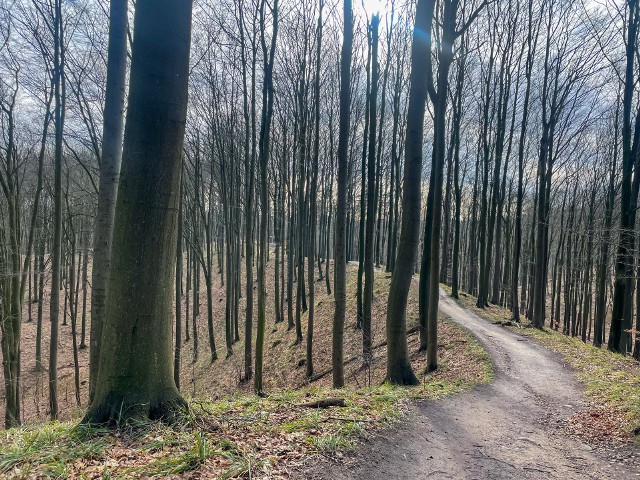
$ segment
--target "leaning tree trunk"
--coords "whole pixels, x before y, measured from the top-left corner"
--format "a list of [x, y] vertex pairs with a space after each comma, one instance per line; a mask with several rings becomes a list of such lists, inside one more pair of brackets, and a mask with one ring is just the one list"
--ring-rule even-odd
[[431, 47], [430, 34], [434, 9], [434, 0], [418, 0], [411, 56], [410, 91], [409, 96], [405, 145], [405, 163], [403, 188], [401, 229], [394, 269], [392, 276], [387, 306], [387, 379], [390, 383], [416, 385], [418, 381], [411, 367], [408, 352], [406, 333], [406, 311], [408, 295], [413, 275], [419, 241], [421, 206], [421, 182], [424, 120], [426, 105], [427, 64], [423, 60], [429, 53]]
[[432, 175], [434, 192], [431, 198], [433, 202], [432, 210], [433, 210], [430, 247], [431, 251], [428, 275], [428, 304], [420, 307], [427, 307], [426, 329], [427, 333], [427, 371], [434, 371], [437, 367], [437, 321], [439, 297], [439, 263], [442, 209], [442, 192], [445, 151], [446, 115], [449, 70], [453, 60], [453, 44], [459, 32], [456, 32], [456, 13], [457, 3], [446, 4], [443, 14], [443, 37], [437, 74], [437, 89], [432, 92], [432, 101], [434, 105], [434, 138], [431, 177]]
[[171, 419], [185, 403], [175, 385], [172, 368], [172, 297], [176, 256], [182, 149], [186, 116], [192, 3], [188, 0], [138, 0], [136, 5], [130, 86], [122, 166], [114, 227], [112, 265], [107, 296], [107, 314], [104, 322], [98, 375], [93, 401], [84, 421], [114, 424], [133, 418]]
[[127, 39], [127, 12], [128, 0], [110, 0], [109, 34], [106, 91], [103, 130], [103, 147], [100, 168], [99, 188], [94, 239], [91, 293], [90, 357], [89, 374], [89, 397], [93, 398], [99, 363], [102, 329], [105, 317], [106, 296], [111, 262], [111, 251], [114, 221], [122, 152], [123, 119], [126, 85]]

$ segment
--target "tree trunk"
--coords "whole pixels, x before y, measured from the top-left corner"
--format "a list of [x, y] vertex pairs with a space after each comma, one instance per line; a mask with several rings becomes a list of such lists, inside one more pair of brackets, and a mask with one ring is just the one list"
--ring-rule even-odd
[[49, 368], [49, 403], [51, 419], [55, 420], [58, 416], [58, 408], [57, 389], [58, 385], [57, 370], [59, 314], [60, 300], [61, 247], [62, 237], [62, 150], [65, 111], [64, 74], [64, 55], [63, 26], [61, 7], [61, 0], [56, 0], [55, 5], [54, 37], [55, 41], [55, 52], [54, 56], [55, 72], [55, 111], [54, 115], [55, 133], [54, 186], [53, 192], [54, 200], [53, 237], [51, 283], [50, 318], [51, 326]]
[[376, 141], [378, 76], [378, 33], [379, 17], [375, 14], [371, 19], [372, 45], [372, 66], [371, 87], [369, 105], [370, 124], [369, 133], [367, 169], [367, 201], [365, 231], [364, 279], [362, 332], [363, 336], [363, 361], [365, 365], [369, 365], [372, 359], [372, 333], [371, 329], [374, 275], [374, 255], [375, 245], [374, 241], [375, 227], [375, 209], [376, 159], [375, 155], [376, 149]]
[[334, 283], [335, 308], [333, 322], [332, 345], [332, 356], [333, 388], [340, 388], [344, 386], [344, 328], [346, 312], [346, 261], [347, 239], [346, 230], [348, 174], [349, 170], [349, 134], [351, 97], [350, 93], [351, 83], [351, 68], [353, 33], [353, 16], [351, 0], [343, 0], [343, 10], [344, 32], [341, 54], [340, 71], [340, 96], [339, 119], [338, 158], [337, 191], [334, 263], [335, 278]]
[[259, 394], [263, 392], [263, 357], [264, 335], [266, 319], [266, 276], [265, 272], [266, 264], [268, 208], [267, 179], [267, 170], [270, 148], [270, 133], [273, 110], [274, 97], [273, 80], [273, 71], [278, 25], [278, 0], [274, 0], [272, 8], [273, 26], [270, 45], [267, 46], [265, 35], [265, 8], [266, 0], [262, 0], [260, 7], [260, 17], [261, 41], [264, 61], [263, 70], [264, 74], [263, 85], [262, 113], [259, 140], [260, 198], [260, 220], [258, 246], [258, 315], [256, 345], [254, 388], [255, 392]]
[[107, 315], [105, 319], [95, 395], [84, 421], [95, 423], [119, 424], [133, 418], [172, 419], [185, 403], [175, 385], [172, 369], [172, 287], [176, 256], [177, 230], [182, 148], [186, 118], [192, 2], [172, 0], [137, 0], [135, 19], [131, 74], [121, 178], [115, 217], [112, 262], [107, 300]]
[[370, 122], [371, 117], [370, 113], [371, 89], [371, 36], [369, 30], [367, 36], [368, 44], [366, 70], [366, 79], [365, 121], [364, 126], [361, 165], [360, 198], [360, 210], [358, 245], [358, 266], [356, 295], [357, 309], [356, 328], [361, 329], [363, 324], [364, 310], [364, 305], [363, 290], [365, 270], [364, 264], [365, 260], [366, 239], [365, 236], [366, 210], [367, 178], [367, 149], [369, 140]]
[[[176, 388], [180, 391], [180, 377], [182, 333], [182, 284], [183, 262], [183, 247], [182, 243], [183, 229], [183, 206], [182, 183], [181, 183], [179, 196], [178, 225], [176, 252], [175, 293], [175, 332], [174, 355], [173, 375]], [[181, 177], [183, 171], [181, 168]]]
[[122, 154], [122, 146], [127, 64], [127, 30], [128, 0], [110, 0], [107, 76], [103, 128], [103, 147], [101, 159], [98, 200], [94, 236], [91, 291], [91, 309], [89, 379], [89, 399], [93, 398], [99, 365], [102, 331], [105, 318], [106, 297], [111, 265], [111, 253], [114, 221]]
[[306, 373], [307, 377], [311, 377], [314, 371], [313, 364], [313, 340], [315, 305], [315, 294], [314, 261], [316, 254], [316, 234], [317, 212], [317, 192], [320, 138], [320, 78], [321, 58], [322, 36], [322, 12], [324, 3], [323, 0], [319, 0], [319, 9], [317, 29], [317, 39], [315, 85], [314, 84], [315, 96], [315, 129], [313, 153], [311, 169], [310, 202], [310, 209], [308, 257], [308, 265], [307, 270], [309, 290], [309, 304], [307, 333], [306, 356]]
[[406, 311], [408, 295], [412, 280], [416, 259], [420, 233], [421, 199], [421, 182], [424, 120], [426, 105], [427, 64], [423, 60], [429, 54], [431, 47], [431, 32], [434, 7], [434, 0], [418, 0], [416, 12], [411, 54], [410, 86], [405, 144], [405, 168], [403, 184], [402, 211], [402, 221], [396, 259], [391, 281], [387, 306], [387, 381], [397, 384], [417, 385], [418, 381], [410, 364], [406, 335]]
[[460, 126], [462, 119], [462, 114], [466, 60], [466, 44], [463, 42], [459, 58], [458, 69], [453, 117], [453, 132], [452, 141], [454, 145], [453, 164], [453, 175], [454, 199], [455, 210], [454, 217], [454, 242], [452, 254], [451, 295], [454, 298], [458, 298], [459, 293], [460, 257], [461, 213], [462, 195], [462, 181], [460, 178]]
[[[622, 181], [620, 201], [621, 214], [620, 219], [620, 235], [616, 258], [614, 291], [612, 313], [608, 346], [609, 350], [622, 353], [626, 352], [626, 341], [627, 337], [624, 333], [625, 325], [629, 325], [632, 312], [632, 290], [634, 238], [634, 225], [632, 220], [635, 216], [633, 210], [632, 173], [637, 162], [638, 136], [638, 124], [636, 124], [635, 135], [632, 131], [632, 116], [633, 98], [636, 78], [635, 71], [636, 44], [638, 25], [640, 17], [638, 0], [628, 0], [629, 12], [626, 45], [626, 64], [623, 99], [622, 152]], [[640, 176], [640, 172], [636, 170], [635, 177]]]
[[606, 311], [607, 283], [609, 259], [611, 230], [616, 191], [616, 170], [619, 150], [618, 146], [619, 118], [619, 104], [615, 116], [614, 127], [615, 137], [613, 152], [610, 154], [611, 158], [609, 173], [609, 181], [606, 194], [604, 218], [596, 278], [596, 289], [593, 346], [600, 347], [604, 341]]
[[45, 248], [46, 242], [43, 236], [40, 241], [38, 260], [39, 279], [38, 286], [37, 324], [36, 335], [35, 350], [36, 372], [42, 372], [42, 330], [43, 308], [44, 299], [45, 257]]
[[427, 349], [427, 372], [437, 369], [437, 321], [439, 297], [439, 265], [442, 212], [442, 192], [445, 155], [446, 113], [447, 106], [448, 82], [449, 71], [453, 58], [453, 46], [456, 36], [457, 4], [445, 4], [442, 29], [443, 35], [438, 64], [436, 90], [430, 89], [432, 102], [434, 106], [434, 140], [432, 160], [432, 178], [433, 194], [427, 198], [433, 202], [431, 208], [433, 213], [430, 231], [430, 241], [423, 243], [430, 248], [430, 254], [427, 258], [428, 263], [421, 273], [427, 273], [427, 301], [420, 306], [422, 315], [426, 317]]

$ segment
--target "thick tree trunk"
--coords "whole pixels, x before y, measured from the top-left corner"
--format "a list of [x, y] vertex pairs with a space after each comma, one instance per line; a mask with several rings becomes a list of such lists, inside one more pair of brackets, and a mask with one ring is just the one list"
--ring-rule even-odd
[[549, 133], [550, 125], [545, 121], [543, 127], [542, 138], [540, 144], [538, 162], [538, 205], [536, 219], [535, 254], [532, 314], [533, 314], [532, 323], [537, 328], [542, 328], [545, 322], [546, 300], [545, 296], [546, 286], [545, 263], [545, 243], [546, 222], [545, 205], [547, 201], [546, 179], [548, 174], [548, 167], [547, 163], [549, 140]]
[[130, 418], [172, 419], [185, 403], [176, 388], [172, 370], [172, 307], [173, 273], [175, 266], [182, 149], [186, 116], [192, 1], [164, 0], [138, 0], [136, 5], [131, 74], [121, 178], [115, 217], [112, 262], [107, 300], [107, 312], [103, 332], [98, 375], [94, 399], [84, 421], [95, 423], [120, 424]]

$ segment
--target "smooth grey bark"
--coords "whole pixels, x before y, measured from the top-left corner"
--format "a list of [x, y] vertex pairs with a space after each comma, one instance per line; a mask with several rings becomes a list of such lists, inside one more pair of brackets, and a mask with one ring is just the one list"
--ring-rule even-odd
[[332, 344], [332, 364], [333, 384], [334, 388], [344, 387], [344, 328], [346, 312], [346, 265], [347, 243], [347, 196], [349, 165], [349, 130], [351, 94], [350, 90], [352, 49], [353, 39], [353, 16], [351, 0], [343, 0], [343, 6], [344, 32], [340, 68], [340, 96], [339, 119], [337, 189], [334, 264], [334, 297], [335, 307], [333, 323]]
[[259, 138], [259, 155], [258, 159], [260, 180], [260, 202], [261, 206], [258, 245], [258, 264], [257, 268], [258, 284], [258, 309], [255, 362], [254, 391], [259, 394], [263, 392], [263, 358], [264, 336], [266, 320], [266, 262], [268, 215], [267, 170], [270, 148], [270, 134], [274, 100], [273, 75], [273, 70], [278, 29], [278, 0], [274, 0], [272, 8], [273, 25], [270, 46], [266, 42], [265, 8], [266, 0], [262, 0], [260, 8], [261, 42], [264, 61], [263, 70], [264, 74], [262, 92], [263, 96], [261, 122]]
[[434, 9], [434, 0], [418, 0], [411, 52], [411, 62], [410, 85], [405, 144], [405, 161], [402, 204], [402, 217], [400, 234], [387, 305], [387, 381], [397, 384], [417, 385], [418, 381], [412, 369], [409, 358], [406, 334], [406, 309], [418, 248], [420, 229], [421, 201], [421, 183], [424, 119], [426, 109], [428, 66], [423, 60], [429, 54], [431, 46], [431, 32]]
[[102, 329], [105, 317], [106, 297], [111, 261], [111, 253], [114, 221], [122, 155], [127, 64], [127, 12], [128, 0], [110, 0], [107, 76], [104, 113], [102, 154], [100, 160], [100, 170], [99, 187], [94, 237], [92, 270], [89, 381], [89, 399], [93, 398], [99, 364]]
[[524, 162], [526, 134], [529, 112], [529, 104], [531, 93], [532, 83], [531, 81], [537, 35], [538, 28], [536, 28], [534, 35], [532, 2], [529, 2], [528, 16], [527, 55], [525, 69], [525, 78], [526, 84], [521, 123], [520, 135], [518, 147], [518, 178], [516, 200], [516, 207], [514, 240], [513, 267], [511, 282], [511, 307], [514, 321], [518, 323], [520, 318], [519, 281], [522, 245], [522, 223], [524, 188]]
[[135, 36], [132, 47], [132, 65], [121, 174], [115, 215], [112, 259], [98, 373], [94, 397], [84, 421], [94, 423], [121, 424], [132, 418], [172, 419], [185, 404], [176, 387], [172, 369], [172, 310], [178, 219], [182, 148], [186, 120], [192, 4], [191, 0], [137, 0], [134, 22]]
[[[446, 115], [449, 71], [453, 58], [453, 46], [456, 36], [455, 30], [457, 7], [458, 1], [446, 3], [443, 15], [443, 40], [439, 52], [439, 61], [436, 84], [434, 87], [430, 60], [429, 63], [427, 81], [428, 90], [434, 107], [434, 133], [430, 187], [427, 209], [432, 211], [431, 222], [429, 222], [429, 214], [425, 223], [425, 235], [428, 235], [429, 242], [425, 236], [423, 259], [421, 270], [421, 283], [425, 284], [424, 290], [426, 295], [420, 297], [420, 306], [421, 324], [426, 333], [427, 371], [434, 371], [437, 367], [437, 319], [439, 295], [438, 289], [441, 222], [442, 204], [442, 191], [445, 151]], [[421, 337], [421, 347], [425, 341]]]
[[315, 306], [315, 294], [314, 261], [316, 254], [316, 233], [317, 211], [317, 191], [319, 160], [320, 138], [320, 98], [321, 90], [320, 79], [323, 15], [324, 0], [319, 0], [319, 8], [317, 28], [316, 61], [316, 69], [314, 83], [315, 101], [314, 124], [314, 141], [311, 170], [310, 193], [310, 200], [309, 204], [310, 210], [308, 256], [307, 279], [309, 291], [309, 301], [306, 350], [306, 374], [308, 378], [314, 374], [313, 359], [313, 341]]
[[371, 328], [374, 279], [374, 267], [376, 207], [375, 191], [376, 185], [376, 136], [377, 114], [378, 74], [378, 33], [379, 19], [378, 15], [373, 15], [371, 19], [371, 60], [372, 68], [369, 104], [370, 128], [369, 133], [367, 167], [367, 194], [364, 255], [364, 272], [363, 313], [362, 329], [363, 339], [363, 365], [369, 365], [372, 360], [372, 332]]
[[182, 285], [183, 263], [183, 208], [182, 181], [181, 183], [179, 197], [178, 224], [176, 251], [175, 292], [175, 326], [174, 365], [173, 369], [174, 381], [178, 390], [180, 390], [181, 345], [182, 343]]
[[57, 372], [58, 337], [60, 300], [59, 296], [61, 271], [62, 214], [62, 150], [65, 113], [65, 95], [63, 23], [62, 19], [61, 0], [56, 0], [54, 6], [54, 87], [55, 92], [54, 97], [55, 152], [54, 157], [54, 182], [53, 195], [54, 199], [53, 224], [53, 243], [51, 255], [52, 259], [50, 307], [50, 319], [51, 325], [49, 367], [49, 406], [51, 419], [55, 420], [58, 416], [57, 386], [58, 382]]
[[364, 312], [363, 297], [364, 268], [366, 241], [365, 237], [366, 209], [367, 169], [367, 150], [369, 138], [370, 120], [373, 115], [370, 115], [371, 65], [371, 33], [368, 27], [367, 38], [368, 44], [366, 70], [366, 97], [365, 104], [363, 137], [361, 163], [360, 196], [360, 201], [359, 212], [360, 212], [358, 236], [358, 265], [356, 295], [357, 308], [356, 329], [362, 329]]

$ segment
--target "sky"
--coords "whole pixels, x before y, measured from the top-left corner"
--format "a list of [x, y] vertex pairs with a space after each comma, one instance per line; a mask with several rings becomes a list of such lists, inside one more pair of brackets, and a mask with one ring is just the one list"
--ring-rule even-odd
[[385, 14], [387, 10], [391, 8], [390, 1], [384, 0], [354, 0], [354, 8], [356, 3], [360, 4], [360, 8], [364, 7], [368, 14], [371, 15], [377, 13], [379, 13], [381, 17]]

